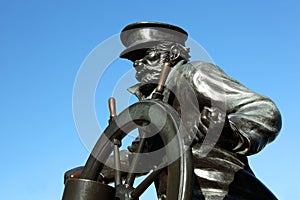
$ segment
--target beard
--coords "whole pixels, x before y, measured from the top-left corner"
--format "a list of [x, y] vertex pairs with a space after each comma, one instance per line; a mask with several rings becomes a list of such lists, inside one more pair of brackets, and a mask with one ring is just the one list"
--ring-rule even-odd
[[154, 64], [148, 63], [150, 64], [143, 64], [137, 67], [136, 68], [137, 72], [136, 73], [136, 79], [141, 83], [140, 88], [141, 93], [145, 95], [145, 96], [149, 96], [155, 89], [157, 86], [158, 82], [160, 78], [161, 66], [162, 66], [161, 63]]
[[146, 83], [157, 84], [160, 77], [161, 67], [162, 66], [161, 63], [159, 63], [155, 65], [150, 65], [144, 64], [138, 67], [137, 66], [136, 78], [139, 82], [144, 83]]

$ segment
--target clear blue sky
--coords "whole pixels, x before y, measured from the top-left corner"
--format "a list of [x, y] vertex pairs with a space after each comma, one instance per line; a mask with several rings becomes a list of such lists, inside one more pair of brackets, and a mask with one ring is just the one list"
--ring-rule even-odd
[[[227, 73], [250, 88], [273, 99], [278, 106], [283, 116], [283, 128], [278, 138], [257, 155], [250, 157], [251, 166], [258, 177], [282, 200], [300, 199], [299, 146], [300, 137], [299, 130], [299, 112], [300, 36], [300, 4], [298, 0], [275, 1], [239, 1], [235, 0], [229, 1], [139, 1], [135, 0], [125, 1], [59, 1], [55, 0], [33, 1], [1, 0], [0, 5], [0, 130], [1, 138], [0, 142], [1, 174], [0, 191], [1, 199], [44, 200], [60, 199], [63, 191], [63, 174], [66, 170], [85, 163], [88, 153], [77, 134], [72, 113], [72, 97], [73, 87], [77, 72], [85, 58], [102, 41], [119, 32], [127, 24], [141, 20], [158, 21], [176, 24], [188, 31], [190, 36], [206, 49], [217, 65], [221, 66]], [[100, 124], [106, 124], [107, 116], [106, 105], [99, 105], [98, 113]], [[115, 73], [120, 74], [131, 69], [130, 63], [126, 61], [116, 61], [121, 65]], [[96, 94], [96, 102], [100, 102], [109, 96]], [[116, 79], [113, 77], [104, 84], [109, 86], [115, 84]]]

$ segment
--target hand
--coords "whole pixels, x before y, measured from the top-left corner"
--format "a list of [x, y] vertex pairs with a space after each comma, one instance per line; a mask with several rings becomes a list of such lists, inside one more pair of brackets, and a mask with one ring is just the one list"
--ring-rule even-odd
[[224, 123], [226, 118], [226, 113], [220, 109], [216, 107], [208, 108], [210, 107], [204, 107], [204, 108], [201, 113], [201, 116], [199, 121], [199, 125], [198, 127], [201, 133], [202, 133], [202, 137], [208, 133], [208, 129], [210, 128], [214, 128], [219, 126], [223, 126]]

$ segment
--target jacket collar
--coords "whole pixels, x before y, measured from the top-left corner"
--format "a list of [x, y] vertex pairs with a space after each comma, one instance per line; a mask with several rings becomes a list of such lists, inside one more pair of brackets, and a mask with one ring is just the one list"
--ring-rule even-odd
[[145, 97], [140, 90], [140, 86], [143, 84], [140, 83], [138, 83], [128, 88], [127, 91], [134, 95], [140, 100], [146, 99], [145, 98]]

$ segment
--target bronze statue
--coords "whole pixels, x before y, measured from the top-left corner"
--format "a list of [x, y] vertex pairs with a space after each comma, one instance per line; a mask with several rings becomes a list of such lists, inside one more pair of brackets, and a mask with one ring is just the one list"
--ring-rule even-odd
[[[223, 199], [277, 199], [256, 177], [248, 164], [247, 156], [258, 153], [269, 143], [275, 139], [281, 128], [281, 116], [275, 104], [268, 98], [252, 91], [227, 75], [224, 71], [214, 64], [199, 61], [190, 63], [189, 49], [184, 45], [188, 37], [188, 33], [179, 27], [169, 24], [149, 22], [141, 22], [127, 25], [121, 33], [121, 40], [126, 48], [119, 57], [131, 60], [136, 70], [136, 78], [140, 83], [127, 89], [141, 100], [141, 105], [149, 100], [156, 99], [170, 105], [169, 110], [174, 109], [182, 121], [184, 128], [184, 144], [188, 146], [192, 156], [191, 160], [192, 166], [188, 172], [192, 183], [186, 187], [192, 188], [191, 195], [185, 198], [210, 200]], [[167, 190], [169, 171], [162, 169], [156, 174], [155, 183], [158, 199], [171, 199], [167, 196], [172, 192]], [[139, 150], [139, 143], [145, 142], [143, 138], [137, 138], [129, 148], [129, 152], [154, 151], [161, 147], [159, 139], [154, 136], [147, 140], [147, 145], [142, 148], [145, 150]], [[119, 199], [131, 199], [130, 195], [124, 195], [117, 191]], [[122, 176], [119, 172], [119, 183]], [[133, 161], [129, 159], [128, 164]], [[87, 169], [84, 175], [88, 174]]]

